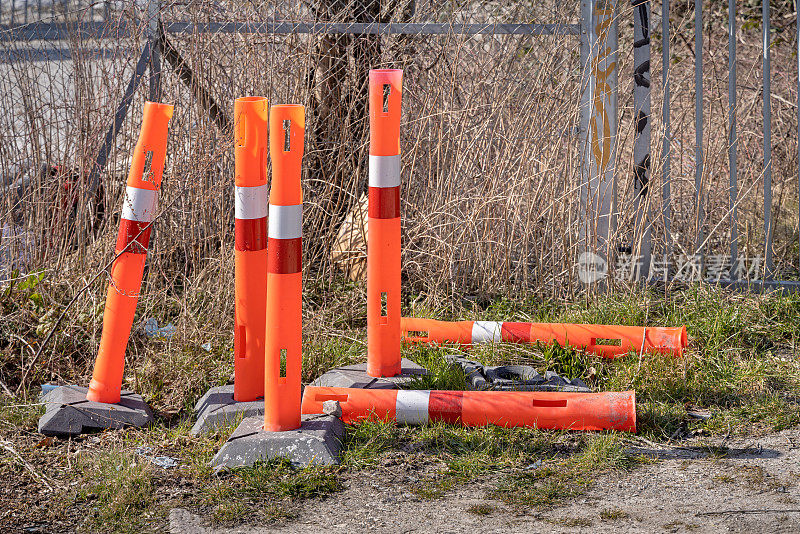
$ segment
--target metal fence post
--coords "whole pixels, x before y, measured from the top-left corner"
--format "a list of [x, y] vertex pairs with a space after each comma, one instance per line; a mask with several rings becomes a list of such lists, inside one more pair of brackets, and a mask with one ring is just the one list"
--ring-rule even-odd
[[150, 59], [149, 100], [153, 102], [159, 102], [161, 99], [161, 53], [159, 29], [160, 19], [160, 0], [149, 0], [147, 6], [147, 11], [148, 23], [146, 33], [146, 37], [150, 45]]
[[728, 10], [729, 34], [728, 48], [729, 54], [728, 96], [729, 116], [729, 144], [728, 148], [730, 181], [730, 253], [731, 257], [730, 280], [738, 279], [738, 217], [737, 213], [738, 181], [737, 153], [738, 147], [737, 116], [737, 98], [736, 83], [737, 79], [736, 60], [736, 0], [729, 0]]
[[592, 0], [581, 0], [580, 7], [580, 55], [581, 69], [580, 88], [581, 92], [580, 101], [579, 145], [580, 163], [580, 203], [581, 217], [579, 222], [580, 242], [579, 246], [580, 252], [588, 249], [589, 222], [588, 211], [588, 185], [590, 168], [589, 149], [589, 123], [591, 119], [591, 109], [593, 101], [594, 84], [591, 75], [591, 24]]
[[646, 280], [649, 276], [651, 249], [651, 223], [649, 215], [649, 187], [651, 164], [651, 125], [650, 121], [651, 105], [650, 44], [650, 0], [633, 0], [634, 14], [634, 98], [635, 136], [633, 151], [634, 163], [634, 241], [631, 248], [634, 260], [634, 278]]
[[662, 0], [662, 80], [663, 90], [662, 113], [664, 128], [662, 147], [663, 166], [662, 171], [662, 211], [665, 239], [665, 254], [664, 267], [662, 271], [664, 283], [671, 278], [671, 260], [673, 248], [671, 230], [671, 195], [670, 160], [671, 154], [670, 89], [669, 80], [670, 46], [669, 15], [670, 0]]
[[695, 187], [695, 198], [697, 219], [696, 223], [696, 242], [694, 254], [699, 256], [699, 268], [701, 273], [703, 268], [703, 251], [705, 243], [704, 236], [704, 219], [705, 219], [702, 188], [703, 164], [703, 84], [702, 75], [703, 67], [702, 0], [694, 0], [695, 64]]
[[764, 162], [764, 221], [765, 243], [765, 263], [764, 276], [765, 280], [771, 280], [774, 270], [772, 247], [773, 243], [772, 206], [772, 181], [771, 124], [770, 43], [770, 8], [768, 0], [762, 0], [762, 22], [763, 44], [762, 69], [763, 87], [763, 140]]
[[[616, 12], [616, 0], [591, 0], [582, 2], [582, 16], [588, 19], [589, 77], [582, 101], [588, 101], [588, 119], [585, 132], [581, 140], [582, 150], [581, 232], [583, 253], [579, 261], [584, 262], [590, 259], [596, 264], [605, 262], [607, 267], [612, 263], [614, 250], [611, 241], [615, 227], [614, 213], [616, 208], [616, 184], [614, 176], [618, 125], [617, 78], [618, 48]], [[596, 254], [599, 258], [589, 254]]]

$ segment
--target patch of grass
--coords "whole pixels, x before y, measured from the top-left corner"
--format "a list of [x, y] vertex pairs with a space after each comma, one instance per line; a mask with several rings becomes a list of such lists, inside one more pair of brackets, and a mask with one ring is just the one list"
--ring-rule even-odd
[[426, 477], [416, 485], [416, 493], [427, 498], [439, 498], [458, 484], [466, 482], [503, 468], [522, 465], [529, 465], [545, 454], [552, 450], [557, 434], [522, 428], [507, 429], [498, 427], [467, 428], [437, 423], [421, 427], [414, 437], [415, 444], [428, 455], [438, 460], [444, 467], [435, 473]]
[[27, 402], [23, 399], [0, 393], [0, 426], [25, 430], [32, 430], [36, 429], [38, 420], [45, 412], [44, 406], [36, 402]]
[[624, 452], [621, 437], [617, 434], [580, 435], [577, 452], [566, 456], [552, 455], [545, 465], [534, 470], [519, 472], [512, 475], [498, 485], [491, 495], [511, 505], [544, 509], [550, 508], [559, 504], [565, 500], [584, 494], [595, 477], [612, 470], [627, 469], [636, 464], [636, 459], [629, 456]]
[[156, 424], [144, 429], [130, 428], [126, 430], [123, 436], [123, 442], [125, 446], [134, 448], [139, 447], [152, 447], [160, 455], [165, 455], [175, 457], [181, 466], [187, 468], [190, 475], [199, 479], [207, 479], [212, 475], [211, 460], [241, 420], [241, 415], [237, 420], [231, 421], [230, 424], [217, 429], [214, 433], [196, 436], [191, 434], [192, 420], [186, 419], [173, 426], [165, 426]]
[[474, 515], [482, 516], [486, 516], [490, 515], [496, 511], [496, 507], [493, 506], [487, 503], [481, 503], [470, 506], [466, 511]]
[[399, 427], [391, 422], [367, 420], [357, 425], [349, 426], [345, 437], [342, 464], [349, 467], [358, 468], [363, 468], [375, 465], [384, 454], [399, 447], [410, 438], [408, 437], [412, 430], [406, 427]]
[[408, 383], [404, 388], [422, 390], [432, 389], [439, 390], [464, 390], [466, 386], [465, 376], [460, 367], [451, 365], [444, 359], [445, 355], [459, 352], [446, 347], [428, 346], [423, 346], [412, 349], [408, 347], [407, 354], [415, 361], [427, 369], [428, 373]]
[[330, 369], [366, 361], [366, 349], [365, 338], [363, 339], [363, 333], [356, 333], [353, 338], [336, 337], [332, 338], [327, 337], [307, 336], [303, 339], [302, 379], [306, 382], [312, 381]]
[[89, 512], [85, 521], [90, 530], [107, 532], [128, 533], [155, 531], [154, 521], [164, 512], [156, 505], [154, 494], [154, 486], [149, 467], [144, 460], [129, 453], [117, 451], [109, 451], [87, 457], [82, 457], [77, 468], [83, 477], [73, 498], [75, 503], [87, 503]]
[[714, 459], [721, 459], [727, 457], [731, 452], [728, 447], [718, 445], [710, 443], [699, 443], [698, 448], [708, 454], [709, 458]]
[[438, 480], [430, 480], [412, 485], [410, 492], [420, 499], [427, 500], [434, 500], [443, 498], [449, 490], [453, 489], [459, 482], [454, 478], [448, 477], [443, 477]]
[[599, 515], [602, 520], [608, 521], [612, 521], [622, 519], [629, 517], [629, 514], [623, 510], [615, 508], [613, 509], [608, 509], [601, 511]]
[[294, 516], [298, 505], [305, 500], [324, 497], [339, 491], [343, 488], [336, 469], [314, 466], [300, 469], [293, 467], [287, 459], [278, 459], [265, 462], [261, 462], [250, 468], [239, 468], [212, 476], [207, 487], [203, 488], [199, 501], [201, 505], [210, 508], [212, 517], [216, 521], [226, 523], [238, 523], [251, 520], [257, 520], [274, 522]]

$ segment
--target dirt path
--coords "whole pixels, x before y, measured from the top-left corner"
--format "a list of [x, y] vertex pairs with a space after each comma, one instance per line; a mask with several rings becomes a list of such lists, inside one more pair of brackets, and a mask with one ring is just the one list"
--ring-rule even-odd
[[[800, 427], [760, 438], [725, 441], [727, 451], [723, 454], [720, 449], [691, 447], [635, 451], [660, 458], [629, 473], [619, 473], [602, 478], [582, 497], [561, 507], [545, 512], [520, 513], [486, 497], [486, 487], [463, 487], [438, 500], [421, 500], [414, 497], [405, 484], [393, 485], [384, 477], [371, 479], [361, 476], [350, 479], [345, 491], [325, 500], [309, 502], [294, 522], [268, 527], [251, 525], [230, 529], [204, 528], [201, 518], [177, 508], [170, 513], [170, 532], [227, 534], [280, 532], [284, 533], [329, 532], [349, 533], [376, 530], [388, 532], [652, 532], [800, 532]], [[476, 505], [488, 505], [489, 514], [477, 515], [467, 510]]]

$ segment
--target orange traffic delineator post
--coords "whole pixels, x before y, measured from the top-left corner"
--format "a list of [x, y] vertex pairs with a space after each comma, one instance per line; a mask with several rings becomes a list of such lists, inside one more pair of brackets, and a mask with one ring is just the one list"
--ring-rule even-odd
[[235, 129], [235, 306], [234, 359], [235, 363], [234, 400], [238, 402], [254, 401], [264, 395], [264, 364], [267, 285], [267, 236], [268, 202], [267, 163], [269, 109], [267, 98], [257, 96], [238, 98], [234, 102]]
[[389, 421], [408, 424], [422, 424], [439, 421], [467, 426], [535, 427], [540, 429], [569, 430], [611, 430], [636, 432], [635, 392], [575, 393], [540, 392], [397, 390], [323, 387], [308, 386], [303, 393], [302, 414], [323, 414], [323, 402], [336, 400], [341, 407], [344, 423], [355, 423], [369, 419]]
[[266, 316], [264, 386], [264, 416], [245, 417], [211, 462], [214, 467], [233, 467], [248, 466], [277, 457], [287, 458], [295, 465], [333, 465], [339, 462], [344, 434], [343, 422], [332, 416], [301, 417], [302, 317], [302, 206], [301, 173], [305, 127], [304, 107], [299, 105], [275, 105], [269, 111], [269, 141], [272, 175], [269, 204]]
[[367, 375], [374, 377], [391, 377], [401, 373], [400, 298], [401, 275], [400, 162], [400, 145], [399, 140], [402, 93], [402, 69], [378, 69], [369, 71], [369, 108], [370, 130], [368, 217], [367, 264]]
[[301, 423], [300, 405], [301, 397], [302, 331], [302, 292], [301, 251], [302, 211], [301, 166], [304, 147], [305, 115], [302, 105], [276, 105], [271, 108], [269, 118], [269, 141], [272, 166], [272, 178], [269, 205], [267, 284], [265, 346], [266, 354], [264, 378], [264, 431], [281, 431], [297, 429]]
[[504, 342], [557, 344], [573, 346], [606, 358], [616, 358], [627, 354], [632, 351], [641, 354], [670, 354], [681, 357], [687, 344], [687, 335], [685, 326], [671, 328], [667, 327], [644, 327], [558, 323], [499, 322], [491, 321], [463, 321], [449, 322], [422, 318], [402, 317], [401, 322], [403, 341], [415, 343], [455, 343], [467, 345], [488, 342]]
[[124, 357], [135, 313], [151, 231], [151, 225], [154, 219], [165, 160], [168, 129], [168, 124], [173, 112], [173, 105], [150, 102], [146, 102], [140, 135], [135, 149], [127, 184], [116, 247], [117, 256], [111, 268], [111, 277], [105, 307], [101, 340], [92, 378], [86, 398], [91, 401], [106, 403], [119, 403], [124, 367]]

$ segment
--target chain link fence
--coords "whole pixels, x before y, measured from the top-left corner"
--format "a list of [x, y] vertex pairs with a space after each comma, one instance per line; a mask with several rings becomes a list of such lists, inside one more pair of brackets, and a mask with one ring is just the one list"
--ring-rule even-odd
[[[177, 106], [171, 126], [160, 214], [155, 229], [147, 279], [151, 292], [171, 293], [206, 280], [214, 281], [214, 291], [232, 292], [233, 195], [233, 100], [241, 95], [265, 95], [272, 102], [306, 105], [307, 133], [304, 167], [306, 277], [313, 283], [330, 284], [345, 274], [357, 279], [363, 256], [363, 212], [368, 150], [367, 73], [370, 68], [395, 67], [406, 70], [402, 132], [404, 277], [410, 294], [562, 295], [576, 291], [575, 260], [580, 243], [581, 139], [578, 132], [583, 77], [579, 3], [538, 2], [317, 0], [306, 2], [85, 2], [38, 3], [2, 0], [0, 70], [0, 178], [5, 267], [17, 261], [80, 273], [106, 265], [111, 256], [127, 169], [143, 101], [154, 96]], [[663, 135], [663, 118], [654, 112], [649, 209], [655, 257], [693, 256], [697, 237], [691, 39], [691, 3], [673, 3], [671, 14], [671, 169], [665, 177], [659, 146]], [[710, 18], [708, 26], [705, 149], [702, 229], [708, 255], [727, 252], [730, 240], [726, 156], [724, 88], [716, 81], [727, 57], [715, 47], [726, 39]], [[758, 111], [750, 100], [758, 91], [758, 42], [744, 32], [740, 63], [740, 250], [758, 256], [758, 212], [757, 182], [761, 177], [758, 142], [750, 143], [741, 129], [756, 131]], [[615, 166], [618, 183], [615, 243], [635, 241], [633, 199], [633, 7], [620, 4], [619, 104], [620, 124]], [[783, 141], [773, 158], [778, 190], [774, 251], [778, 270], [786, 277], [797, 277], [797, 223], [790, 210], [797, 197], [788, 168], [796, 164], [796, 109], [773, 99], [773, 125]], [[773, 92], [788, 102], [796, 101], [789, 73], [791, 46], [775, 48]], [[662, 109], [661, 73], [654, 61], [652, 75], [653, 111]], [[653, 55], [660, 53], [661, 34], [653, 24]], [[124, 102], [130, 103], [117, 127], [112, 128]], [[664, 224], [665, 204], [671, 207], [669, 227]], [[659, 195], [664, 182], [671, 185], [670, 195]]]

